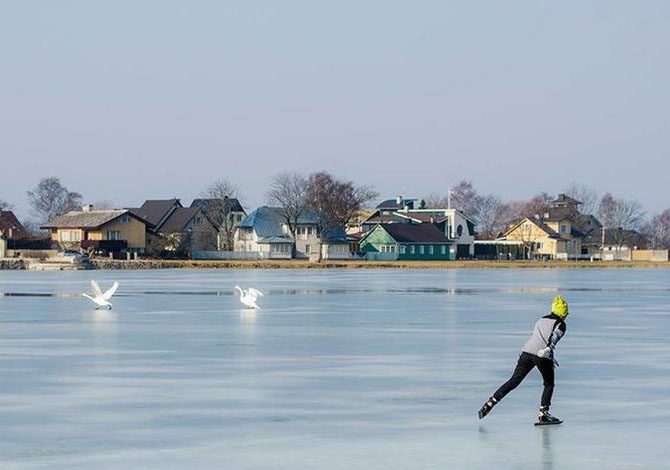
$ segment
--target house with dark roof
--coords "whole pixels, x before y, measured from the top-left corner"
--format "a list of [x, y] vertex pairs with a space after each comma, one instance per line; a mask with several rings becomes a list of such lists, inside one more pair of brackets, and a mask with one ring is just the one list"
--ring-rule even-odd
[[456, 209], [414, 209], [404, 208], [397, 210], [379, 210], [372, 214], [362, 225], [363, 231], [367, 233], [380, 224], [432, 224], [437, 226], [451, 243], [455, 246], [457, 258], [471, 258], [474, 254], [475, 222], [461, 211]]
[[207, 218], [199, 207], [176, 207], [156, 230], [157, 234], [164, 238], [166, 251], [178, 251], [182, 250], [190, 254], [195, 250], [211, 250], [216, 248], [216, 240], [217, 230], [210, 220]]
[[148, 222], [149, 230], [158, 230], [173, 212], [178, 208], [182, 208], [183, 207], [179, 199], [173, 198], [174, 199], [156, 200], [146, 200], [141, 207], [127, 209], [132, 213], [138, 217]]
[[350, 257], [349, 244], [344, 230], [333, 230], [321, 236], [317, 233], [317, 220], [314, 213], [306, 212], [301, 215], [297, 222], [295, 240], [291, 234], [281, 209], [277, 207], [261, 206], [253, 211], [239, 223], [235, 230], [234, 241], [234, 252], [257, 253], [260, 257], [269, 258], [280, 258], [289, 259], [293, 257], [307, 259], [342, 259]]
[[127, 209], [101, 210], [95, 210], [92, 205], [87, 205], [78, 211], [71, 211], [46, 222], [41, 228], [50, 232], [52, 241], [62, 248], [92, 250], [98, 252], [144, 252], [146, 244], [147, 221]]
[[649, 238], [643, 234], [635, 230], [631, 230], [620, 228], [607, 228], [601, 227], [592, 231], [585, 235], [582, 241], [582, 249], [584, 254], [590, 257], [600, 257], [611, 260], [631, 260], [631, 252], [635, 250], [647, 250], [650, 246]]
[[417, 199], [409, 198], [405, 198], [401, 195], [394, 199], [388, 199], [383, 201], [376, 206], [376, 209], [381, 212], [390, 211], [396, 211], [404, 209], [418, 209], [418, 207], [415, 207]]
[[6, 240], [18, 240], [26, 236], [26, 231], [18, 219], [12, 211], [0, 211], [0, 238], [4, 238]]
[[456, 249], [454, 243], [450, 241], [442, 230], [432, 223], [409, 224], [379, 224], [362, 238], [359, 243], [361, 251], [365, 252], [369, 259], [408, 260], [445, 260], [456, 259]]
[[[548, 209], [543, 213], [517, 221], [497, 240], [479, 243], [493, 244], [500, 242], [516, 243], [523, 247], [524, 257], [531, 259], [535, 258], [556, 259], [599, 258], [604, 251], [616, 251], [614, 243], [607, 242], [613, 239], [607, 236], [607, 240], [603, 240], [603, 226], [594, 215], [581, 213], [579, 208], [582, 202], [564, 194], [560, 194], [550, 204]], [[625, 239], [631, 242], [624, 245], [638, 246], [644, 246], [640, 237], [635, 236], [638, 232], [617, 230], [612, 230], [612, 238], [617, 239]], [[606, 234], [610, 229], [605, 229]]]
[[583, 246], [583, 242], [587, 235], [602, 227], [597, 218], [588, 214], [580, 214], [579, 209], [581, 202], [564, 194], [559, 194], [557, 198], [551, 202], [550, 206], [545, 213], [522, 219], [511, 226], [500, 240], [514, 241], [523, 246], [526, 258], [564, 259], [585, 257], [589, 257], [589, 250]]
[[233, 249], [235, 227], [248, 215], [237, 198], [225, 198], [211, 198], [195, 199], [191, 204], [191, 208], [195, 207], [200, 208], [202, 212], [214, 226], [217, 232], [217, 250], [229, 251]]

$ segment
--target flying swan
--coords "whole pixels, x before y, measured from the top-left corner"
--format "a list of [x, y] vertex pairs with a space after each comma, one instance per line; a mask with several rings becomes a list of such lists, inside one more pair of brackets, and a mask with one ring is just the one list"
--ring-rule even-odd
[[114, 281], [113, 285], [109, 289], [103, 293], [100, 288], [98, 284], [95, 280], [91, 280], [91, 284], [93, 293], [93, 296], [83, 293], [82, 295], [87, 298], [94, 302], [98, 307], [106, 307], [110, 309], [112, 308], [112, 304], [109, 301], [112, 297], [116, 291], [119, 285], [118, 281]]

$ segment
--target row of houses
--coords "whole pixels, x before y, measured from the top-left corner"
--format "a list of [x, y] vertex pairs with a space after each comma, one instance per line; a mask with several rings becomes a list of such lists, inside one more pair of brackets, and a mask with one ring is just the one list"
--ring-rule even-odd
[[632, 252], [649, 249], [649, 239], [638, 231], [619, 228], [607, 228], [593, 215], [580, 213], [579, 206], [583, 203], [562, 193], [550, 205], [544, 213], [524, 218], [511, 225], [507, 231], [494, 240], [479, 240], [475, 242], [475, 253], [477, 258], [498, 258], [502, 257], [530, 259], [607, 259], [611, 260], [632, 259]]
[[195, 199], [189, 207], [184, 207], [178, 198], [161, 200], [147, 200], [140, 207], [117, 209], [97, 209], [90, 205], [86, 205], [80, 210], [71, 211], [46, 222], [40, 228], [48, 231], [52, 242], [62, 249], [79, 249], [84, 251], [100, 253], [134, 253], [143, 255], [154, 252], [178, 252], [188, 240], [189, 247], [193, 246], [204, 249], [221, 249], [225, 243], [225, 238], [220, 229], [227, 224], [239, 223], [246, 214], [237, 199], [222, 200], [226, 207], [226, 219], [225, 224], [212, 208], [218, 207], [219, 200]]
[[[619, 259], [630, 257], [631, 251], [646, 248], [648, 243], [644, 236], [634, 231], [604, 228], [597, 217], [579, 212], [581, 202], [560, 193], [544, 213], [519, 220], [493, 240], [477, 240], [475, 222], [464, 213], [451, 207], [435, 209], [418, 208], [416, 199], [397, 198], [385, 200], [370, 211], [362, 212], [349, 226], [320, 230], [316, 213], [306, 210], [298, 219], [293, 231], [287, 223], [280, 207], [261, 206], [247, 214], [237, 198], [195, 199], [189, 207], [184, 207], [179, 199], [147, 200], [139, 207], [119, 209], [97, 209], [90, 205], [55, 218], [45, 223], [42, 228], [49, 231], [51, 242], [61, 248], [79, 249], [91, 253], [114, 253], [161, 256], [171, 253], [201, 258], [309, 259], [314, 260], [364, 258], [376, 260], [447, 260], [472, 258], [509, 259], [565, 259], [588, 258]], [[5, 210], [0, 218], [0, 239], [22, 238], [25, 231], [11, 212]]]

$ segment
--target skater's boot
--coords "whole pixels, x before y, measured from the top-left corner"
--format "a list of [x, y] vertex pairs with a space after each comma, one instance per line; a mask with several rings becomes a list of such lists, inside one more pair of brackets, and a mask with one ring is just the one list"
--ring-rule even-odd
[[485, 417], [498, 402], [494, 397], [490, 397], [478, 412], [479, 419], [481, 419]]
[[549, 406], [541, 406], [539, 410], [538, 417], [538, 424], [559, 424], [563, 421], [553, 416], [549, 412]]

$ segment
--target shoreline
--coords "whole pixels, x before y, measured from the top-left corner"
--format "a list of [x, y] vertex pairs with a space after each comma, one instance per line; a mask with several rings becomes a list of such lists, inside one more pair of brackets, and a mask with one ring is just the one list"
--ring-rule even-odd
[[[670, 262], [664, 261], [526, 261], [519, 260], [511, 261], [470, 260], [442, 261], [333, 261], [312, 262], [305, 260], [159, 260], [125, 260], [91, 259], [90, 264], [91, 269], [106, 270], [139, 270], [162, 269], [352, 269], [500, 269], [642, 269], [670, 269]], [[30, 259], [2, 259], [0, 263], [0, 270], [29, 270]], [[63, 270], [77, 270], [66, 266]], [[62, 270], [55, 266], [52, 270]]]
[[111, 270], [124, 269], [567, 269], [606, 269], [639, 268], [670, 269], [670, 262], [632, 261], [527, 261], [486, 261], [480, 260], [442, 261], [331, 261], [315, 262], [296, 260], [257, 260], [253, 261], [237, 260], [117, 260], [92, 260], [92, 264], [98, 269], [107, 269]]

